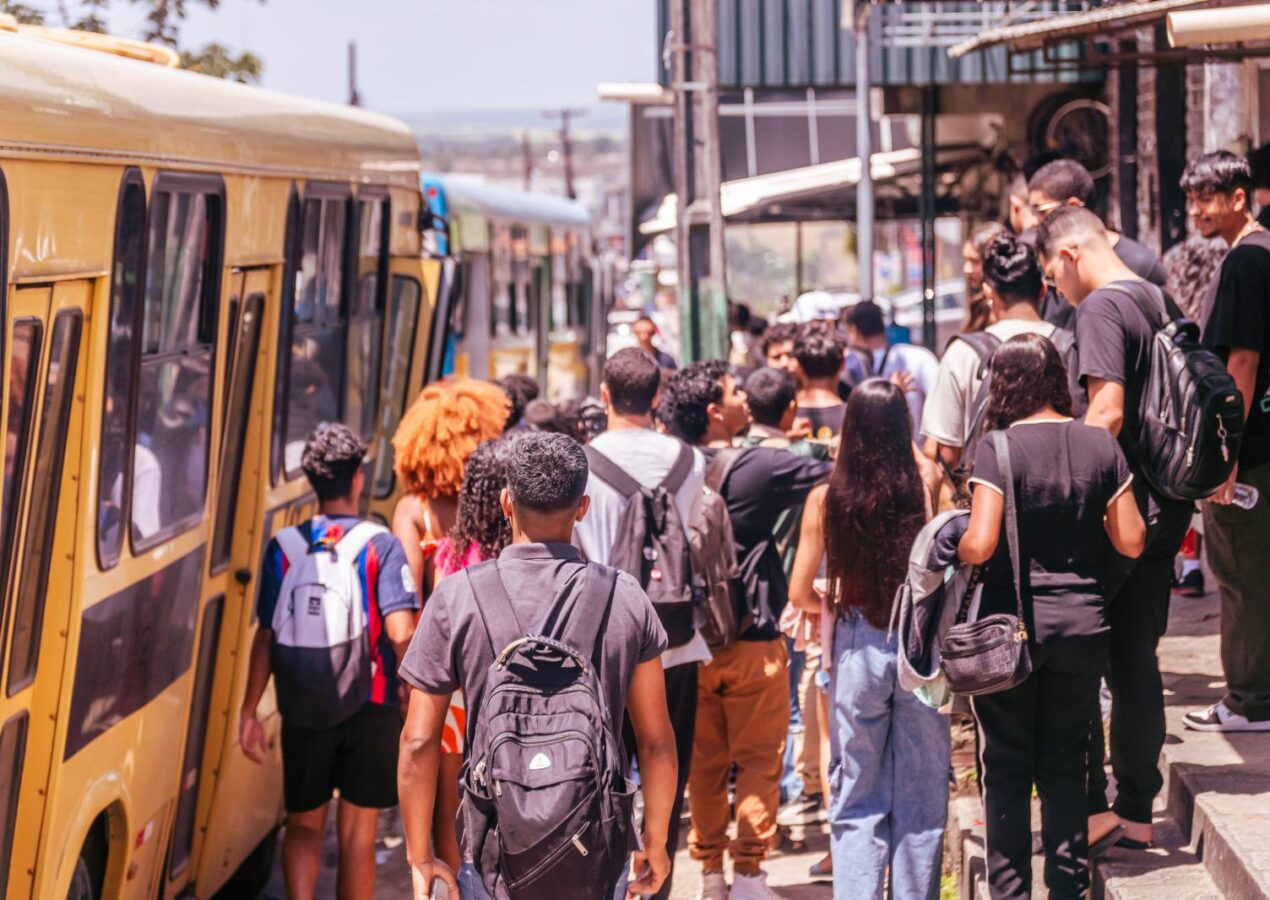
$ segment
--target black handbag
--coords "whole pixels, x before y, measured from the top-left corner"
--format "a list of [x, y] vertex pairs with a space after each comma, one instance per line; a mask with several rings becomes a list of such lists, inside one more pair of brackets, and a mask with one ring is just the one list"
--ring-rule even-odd
[[970, 599], [974, 592], [968, 591], [957, 618], [957, 623], [948, 629], [941, 644], [941, 660], [947, 682], [953, 692], [968, 695], [990, 694], [1013, 688], [1026, 680], [1032, 670], [1021, 588], [1020, 559], [1015, 492], [1007, 440], [1004, 431], [994, 431], [989, 436], [995, 449], [1000, 473], [1004, 486], [1004, 513], [1003, 520], [1012, 568], [1016, 600], [1016, 614], [994, 614], [972, 622], [966, 621]]

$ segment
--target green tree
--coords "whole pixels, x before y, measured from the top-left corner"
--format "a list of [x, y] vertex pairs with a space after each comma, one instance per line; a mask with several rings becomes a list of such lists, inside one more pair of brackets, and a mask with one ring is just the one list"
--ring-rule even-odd
[[[12, 14], [20, 24], [57, 25], [78, 30], [106, 33], [105, 15], [111, 4], [110, 0], [57, 0], [57, 22], [50, 21], [49, 15], [40, 8], [17, 0], [0, 0], [0, 13]], [[220, 43], [212, 42], [197, 50], [181, 49], [181, 66], [204, 74], [245, 83], [256, 83], [261, 79], [263, 60], [248, 51], [238, 55]], [[180, 28], [191, 5], [201, 5], [214, 10], [220, 7], [221, 0], [128, 0], [129, 5], [147, 7], [144, 29], [140, 37], [144, 40], [180, 49]]]
[[203, 74], [247, 84], [257, 83], [261, 77], [263, 64], [260, 58], [249, 52], [236, 55], [219, 43], [211, 42], [197, 52], [181, 51], [180, 67]]

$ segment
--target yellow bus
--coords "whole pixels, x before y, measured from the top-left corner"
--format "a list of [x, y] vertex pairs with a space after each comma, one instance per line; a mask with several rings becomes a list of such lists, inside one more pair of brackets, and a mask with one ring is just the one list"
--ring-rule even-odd
[[381, 441], [424, 371], [440, 264], [420, 254], [420, 159], [410, 130], [386, 116], [286, 97], [177, 70], [170, 52], [124, 41], [24, 28], [0, 16], [0, 308], [0, 436], [0, 894], [8, 898], [123, 898], [245, 896], [262, 882], [282, 809], [276, 714], [265, 719], [274, 756], [264, 767], [246, 761], [236, 743], [260, 558], [272, 532], [309, 514], [313, 499], [298, 469], [298, 448], [314, 423], [338, 417]]
[[605, 328], [602, 294], [597, 288], [590, 212], [578, 202], [554, 196], [526, 193], [457, 176], [424, 174], [425, 199], [431, 213], [431, 240], [425, 249], [449, 262], [439, 300], [435, 339], [447, 342], [432, 356], [441, 362], [436, 376], [455, 375], [497, 379], [516, 371], [538, 380], [547, 399], [557, 403], [597, 391]]

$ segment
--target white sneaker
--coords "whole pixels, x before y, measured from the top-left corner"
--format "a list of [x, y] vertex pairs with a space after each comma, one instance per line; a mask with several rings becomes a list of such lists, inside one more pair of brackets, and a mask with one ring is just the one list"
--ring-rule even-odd
[[782, 900], [766, 883], [766, 872], [754, 876], [736, 875], [734, 877], [731, 895], [731, 900]]
[[723, 872], [711, 872], [702, 874], [697, 894], [697, 900], [729, 900], [729, 889]]
[[1204, 710], [1184, 714], [1184, 726], [1193, 730], [1208, 732], [1270, 732], [1270, 720], [1258, 721], [1250, 721], [1245, 717], [1230, 710], [1222, 700]]

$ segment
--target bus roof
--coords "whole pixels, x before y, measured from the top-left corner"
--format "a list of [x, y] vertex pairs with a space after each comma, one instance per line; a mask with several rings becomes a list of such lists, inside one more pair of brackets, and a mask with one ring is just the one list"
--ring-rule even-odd
[[415, 137], [404, 123], [386, 116], [349, 107], [293, 97], [194, 73], [0, 28], [0, 124], [0, 157], [50, 157], [116, 164], [136, 164], [201, 171], [289, 176], [418, 187], [420, 163]]
[[[590, 215], [585, 206], [573, 200], [544, 194], [532, 194], [505, 187], [491, 185], [470, 177], [426, 173], [423, 177], [425, 191], [434, 185], [441, 191], [443, 206], [439, 207], [434, 203], [434, 210], [449, 216], [468, 214], [477, 214], [493, 220], [507, 220], [526, 225], [543, 225], [572, 228], [586, 228], [590, 226]], [[429, 193], [429, 202], [434, 200]]]

